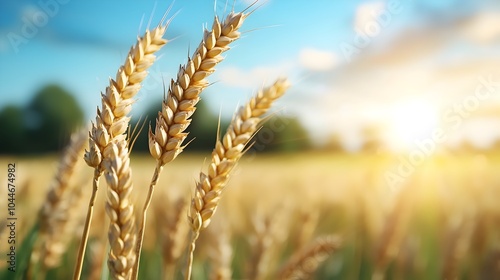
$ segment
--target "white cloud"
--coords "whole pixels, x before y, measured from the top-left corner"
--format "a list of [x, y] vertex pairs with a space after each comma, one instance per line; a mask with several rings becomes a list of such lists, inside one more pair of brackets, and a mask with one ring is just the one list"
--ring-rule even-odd
[[6, 36], [2, 36], [4, 35], [0, 33], [0, 53], [7, 53], [9, 49], [9, 42], [3, 38], [7, 37]]
[[493, 12], [488, 12], [480, 13], [473, 17], [462, 29], [466, 37], [475, 42], [483, 44], [487, 44], [491, 42], [496, 39], [500, 38], [500, 12]]
[[295, 58], [272, 65], [268, 65], [251, 68], [244, 68], [231, 66], [221, 67], [214, 75], [216, 79], [227, 86], [243, 88], [255, 88], [266, 83], [268, 83], [280, 77], [297, 78], [296, 75], [300, 74], [301, 70], [326, 71], [333, 69], [337, 64], [339, 60], [334, 52], [327, 51], [311, 48], [305, 48], [300, 51]]
[[330, 69], [334, 67], [338, 60], [336, 56], [333, 52], [326, 51], [310, 48], [302, 49], [299, 55], [299, 62], [302, 67], [308, 70], [319, 71], [325, 71]]
[[377, 1], [375, 2], [369, 2], [361, 4], [357, 7], [356, 12], [354, 23], [354, 27], [358, 30], [364, 30], [368, 22], [373, 21], [381, 14], [385, 7], [385, 3], [381, 1]]
[[282, 64], [278, 66], [269, 66], [257, 67], [250, 69], [243, 69], [235, 67], [228, 67], [220, 68], [217, 75], [217, 79], [228, 86], [244, 88], [255, 88], [263, 84], [268, 83], [282, 76], [288, 76], [290, 67], [291, 65]]

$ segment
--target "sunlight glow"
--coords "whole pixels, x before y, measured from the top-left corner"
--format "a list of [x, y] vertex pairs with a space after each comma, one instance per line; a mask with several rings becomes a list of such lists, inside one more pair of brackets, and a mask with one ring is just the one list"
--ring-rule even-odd
[[433, 104], [424, 100], [416, 99], [412, 99], [395, 103], [388, 111], [389, 135], [389, 141], [392, 148], [399, 149], [407, 149], [413, 147], [416, 141], [430, 137], [434, 130], [438, 128], [439, 122], [438, 110], [436, 108]]

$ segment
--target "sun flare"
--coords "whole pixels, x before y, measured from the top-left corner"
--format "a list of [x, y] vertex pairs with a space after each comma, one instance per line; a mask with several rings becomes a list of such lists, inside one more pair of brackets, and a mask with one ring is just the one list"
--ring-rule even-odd
[[389, 137], [389, 141], [392, 147], [398, 149], [408, 149], [415, 145], [415, 142], [431, 136], [434, 130], [438, 128], [439, 122], [438, 111], [435, 105], [425, 100], [413, 99], [395, 103], [388, 111], [388, 119], [390, 131]]

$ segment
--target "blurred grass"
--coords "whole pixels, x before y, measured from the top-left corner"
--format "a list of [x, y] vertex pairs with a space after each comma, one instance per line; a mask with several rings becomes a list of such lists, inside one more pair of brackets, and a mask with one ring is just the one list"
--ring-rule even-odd
[[[458, 274], [458, 279], [492, 279], [484, 275], [498, 275], [500, 258], [500, 207], [497, 201], [500, 194], [500, 178], [497, 174], [500, 166], [500, 152], [486, 152], [482, 154], [453, 154], [437, 155], [428, 159], [411, 174], [400, 187], [395, 189], [388, 185], [384, 178], [387, 171], [392, 170], [398, 165], [398, 158], [390, 155], [308, 153], [279, 155], [275, 154], [261, 154], [254, 158], [242, 158], [224, 194], [214, 220], [228, 224], [232, 235], [233, 259], [233, 279], [243, 279], [247, 275], [248, 263], [254, 249], [249, 241], [255, 230], [251, 221], [270, 217], [271, 222], [280, 224], [285, 235], [280, 244], [274, 244], [278, 251], [275, 262], [279, 267], [297, 248], [297, 237], [301, 229], [300, 212], [319, 212], [319, 220], [313, 235], [338, 234], [344, 238], [343, 247], [325, 262], [317, 271], [314, 279], [370, 279], [378, 266], [384, 273], [384, 279], [443, 279], [447, 267], [453, 267]], [[7, 166], [7, 162], [16, 162], [18, 167], [17, 182], [17, 215], [19, 224], [18, 241], [23, 240], [36, 219], [36, 213], [43, 202], [47, 188], [57, 165], [57, 156], [50, 155], [38, 158], [24, 157], [0, 158], [0, 166]], [[166, 168], [158, 184], [156, 196], [165, 191], [169, 197], [179, 196], [190, 197], [196, 180], [207, 155], [184, 154]], [[141, 279], [156, 279], [161, 272], [161, 251], [158, 245], [162, 237], [157, 235], [157, 225], [152, 218], [148, 222], [140, 273]], [[141, 208], [155, 162], [148, 156], [133, 155], [132, 161], [136, 208]], [[61, 266], [46, 274], [51, 279], [66, 279], [71, 277], [79, 239], [69, 245]], [[107, 224], [103, 209], [105, 192], [103, 184], [98, 198], [95, 218], [92, 229], [92, 242], [100, 242], [106, 234]], [[206, 257], [210, 238], [201, 238], [195, 256], [194, 279], [206, 279], [211, 266]], [[90, 191], [91, 170], [83, 165], [74, 182]], [[83, 274], [90, 274], [92, 256], [88, 251]], [[6, 241], [4, 231], [0, 237], [0, 251], [5, 252]], [[178, 278], [184, 269], [184, 257], [178, 265]], [[173, 206], [157, 199], [152, 203], [163, 203], [166, 212]], [[380, 246], [385, 247], [390, 248], [389, 253], [380, 253]], [[385, 265], [379, 265], [380, 258], [387, 258]], [[0, 192], [3, 198], [6, 190], [3, 187]], [[0, 218], [4, 219], [6, 213], [1, 213]], [[5, 260], [1, 265], [5, 270]], [[271, 268], [275, 272], [278, 267]]]

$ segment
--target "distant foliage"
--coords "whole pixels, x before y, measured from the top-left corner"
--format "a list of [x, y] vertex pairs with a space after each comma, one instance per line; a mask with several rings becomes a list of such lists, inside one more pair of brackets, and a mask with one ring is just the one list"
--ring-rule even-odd
[[[0, 110], [0, 154], [40, 153], [58, 151], [67, 143], [70, 133], [83, 124], [83, 112], [76, 100], [69, 92], [57, 85], [48, 85], [40, 90], [26, 107], [19, 107], [10, 105]], [[264, 127], [255, 135], [253, 149], [259, 152], [287, 152], [311, 149], [311, 141], [306, 130], [296, 118], [284, 116], [273, 116], [264, 123]], [[186, 151], [211, 151], [215, 145], [219, 116], [211, 111], [203, 99], [197, 105], [196, 113], [190, 126], [190, 132], [187, 139], [192, 140], [186, 148]], [[147, 128], [149, 123], [154, 128], [157, 115], [162, 107], [155, 101], [142, 116], [137, 114], [132, 123], [132, 130], [135, 127], [140, 128], [144, 121], [146, 122], [133, 147], [133, 151], [149, 153]], [[230, 120], [221, 119], [219, 135], [224, 133]]]
[[0, 110], [0, 153], [5, 153], [9, 152], [14, 153], [20, 153], [27, 139], [27, 135], [26, 128], [24, 124], [24, 116], [22, 108], [10, 105]]
[[[254, 146], [251, 148], [257, 152], [290, 152], [310, 149], [312, 147], [311, 140], [308, 133], [299, 120], [293, 117], [285, 116], [271, 116], [270, 119], [263, 123], [263, 128], [253, 137]], [[186, 148], [185, 152], [206, 151], [212, 151], [217, 137], [217, 129], [219, 117], [209, 109], [203, 98], [197, 105], [196, 113], [193, 118], [190, 126], [190, 131], [187, 139], [192, 140]], [[141, 118], [141, 124], [138, 116], [132, 123], [132, 127], [140, 127], [145, 119], [148, 125], [151, 121], [151, 126], [154, 128], [157, 115], [161, 108], [156, 101], [147, 109], [145, 114]], [[133, 150], [135, 152], [142, 152], [149, 153], [147, 134], [147, 124], [142, 131], [137, 137]], [[219, 135], [223, 135], [227, 128], [230, 120], [222, 119], [220, 124]]]
[[[218, 116], [210, 111], [205, 101], [202, 99], [197, 105], [196, 113], [193, 118], [190, 126], [190, 131], [188, 137], [187, 136], [188, 141], [193, 139], [185, 149], [187, 151], [211, 151], [214, 147], [217, 135], [216, 135], [218, 120]], [[160, 110], [161, 112], [161, 106], [159, 102], [154, 102], [146, 111], [144, 115], [140, 117], [141, 121], [139, 123], [139, 116], [132, 121], [132, 127], [140, 127], [146, 119], [146, 124], [151, 123], [151, 126], [154, 130], [157, 115]], [[137, 139], [133, 149], [134, 152], [142, 152], [149, 153], [147, 125], [145, 125], [143, 131], [137, 137]], [[226, 128], [229, 121], [221, 120], [221, 134]]]
[[58, 85], [48, 85], [40, 90], [25, 109], [13, 106], [5, 107], [0, 113], [0, 122], [2, 126], [0, 133], [0, 153], [35, 153], [55, 151], [60, 150], [67, 142], [71, 133], [79, 126], [83, 125], [83, 113], [79, 105], [73, 96]]
[[268, 121], [264, 123], [263, 128], [255, 135], [254, 140], [255, 143], [253, 147], [257, 152], [292, 152], [311, 149], [312, 145], [311, 140], [307, 131], [297, 118], [285, 116], [272, 116]]
[[334, 132], [336, 133], [331, 134], [327, 142], [324, 146], [324, 150], [331, 152], [337, 153], [341, 153], [345, 152], [345, 150], [342, 137], [339, 132]]

